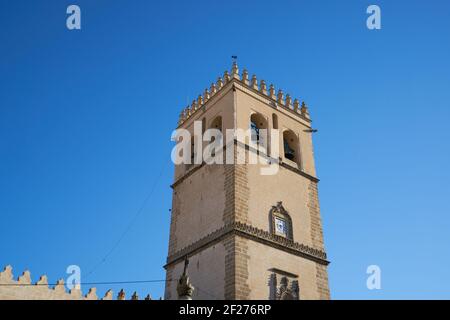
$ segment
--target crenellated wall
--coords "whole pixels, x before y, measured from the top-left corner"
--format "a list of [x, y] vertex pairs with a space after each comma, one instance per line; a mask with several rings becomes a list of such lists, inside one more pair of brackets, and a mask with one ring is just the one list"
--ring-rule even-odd
[[[4, 269], [0, 274], [0, 300], [99, 300], [96, 288], [90, 288], [87, 294], [83, 295], [80, 289], [74, 289], [67, 291], [63, 280], [61, 279], [57, 281], [56, 285], [51, 288], [46, 275], [42, 275], [37, 282], [32, 283], [31, 279], [31, 275], [29, 271], [25, 271], [15, 281], [12, 271], [12, 267], [8, 265]], [[113, 290], [108, 290], [101, 300], [113, 300]], [[117, 295], [116, 300], [126, 300], [126, 295], [123, 289]], [[136, 292], [135, 291], [129, 300], [140, 300]], [[150, 294], [144, 300], [151, 300]]]
[[231, 81], [236, 81], [248, 88], [272, 100], [273, 104], [278, 108], [290, 111], [293, 114], [308, 121], [311, 119], [308, 111], [308, 107], [304, 101], [300, 103], [299, 99], [294, 99], [288, 94], [285, 95], [281, 89], [277, 93], [273, 84], [271, 84], [267, 87], [266, 81], [262, 79], [259, 83], [255, 74], [249, 79], [248, 71], [244, 69], [241, 76], [236, 62], [234, 62], [232, 67], [231, 74], [227, 71], [225, 71], [223, 77], [218, 77], [217, 81], [211, 84], [210, 89], [206, 88], [203, 94], [199, 95], [198, 98], [192, 101], [191, 105], [186, 107], [181, 111], [178, 122], [178, 126], [182, 125], [187, 120], [193, 116], [197, 111], [208, 107], [208, 101], [211, 99], [218, 93]]

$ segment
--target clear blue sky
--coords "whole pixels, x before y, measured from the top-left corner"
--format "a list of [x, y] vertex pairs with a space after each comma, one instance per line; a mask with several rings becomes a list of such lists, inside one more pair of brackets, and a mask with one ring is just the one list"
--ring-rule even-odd
[[[60, 1], [16, 0], [0, 2], [0, 265], [12, 264], [16, 274], [29, 267], [34, 281], [43, 273], [47, 273], [51, 282], [64, 276], [67, 265], [78, 264], [85, 276], [95, 265], [99, 267], [85, 281], [109, 281], [163, 279], [169, 229], [172, 171], [170, 134], [176, 124], [180, 110], [231, 65], [230, 55], [238, 55], [240, 67], [307, 101], [318, 133], [314, 135], [326, 248], [331, 262], [329, 274], [332, 297], [367, 299], [392, 298], [450, 298], [450, 207], [448, 199], [450, 194], [450, 59], [450, 5], [448, 1], [162, 1], [88, 0]], [[65, 25], [67, 5], [79, 4], [82, 11], [82, 31], [68, 31]], [[382, 30], [370, 32], [366, 27], [366, 9], [369, 4], [379, 4], [382, 11]], [[382, 291], [366, 290], [366, 267], [372, 264], [380, 265], [382, 272]], [[126, 285], [127, 293], [137, 289], [141, 296], [149, 292], [156, 297], [163, 295], [163, 284]], [[130, 230], [104, 263], [97, 265], [121, 237], [125, 230]], [[116, 293], [121, 286], [112, 286]]]

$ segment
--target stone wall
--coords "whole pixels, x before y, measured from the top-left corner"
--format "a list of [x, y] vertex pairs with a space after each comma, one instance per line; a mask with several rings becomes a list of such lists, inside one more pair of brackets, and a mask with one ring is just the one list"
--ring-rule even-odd
[[[234, 236], [230, 236], [224, 242], [227, 252], [225, 259], [225, 299], [240, 300], [244, 300], [249, 298], [250, 290], [248, 283], [248, 263], [247, 244], [246, 239]], [[234, 165], [226, 165], [226, 175], [224, 189], [226, 196], [226, 204], [223, 219], [225, 224], [239, 222], [248, 223], [248, 207], [249, 189], [247, 175], [248, 168], [246, 164], [236, 164]], [[238, 152], [234, 149], [234, 157], [235, 163], [237, 162]]]
[[[6, 266], [2, 272], [0, 272], [0, 300], [99, 300], [96, 288], [90, 288], [84, 296], [80, 289], [74, 289], [67, 291], [63, 280], [58, 280], [56, 284], [50, 286], [46, 275], [41, 276], [37, 282], [32, 283], [30, 271], [25, 271], [15, 281], [13, 275], [11, 266]], [[112, 290], [108, 290], [100, 300], [114, 300], [114, 294]], [[121, 289], [116, 298], [118, 300], [126, 300], [126, 293]], [[140, 300], [136, 292], [129, 298], [132, 300]], [[150, 295], [148, 295], [144, 300], [151, 300]]]

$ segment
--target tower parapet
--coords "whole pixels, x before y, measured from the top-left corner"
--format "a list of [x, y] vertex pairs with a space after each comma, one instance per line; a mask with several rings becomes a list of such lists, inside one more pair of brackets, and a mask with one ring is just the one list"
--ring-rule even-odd
[[304, 120], [311, 121], [310, 116], [305, 101], [300, 102], [299, 98], [293, 99], [290, 94], [284, 95], [283, 90], [279, 89], [277, 94], [273, 84], [270, 84], [269, 89], [267, 89], [266, 81], [262, 79], [258, 82], [258, 79], [256, 75], [252, 75], [250, 80], [248, 71], [245, 68], [240, 76], [238, 66], [236, 62], [234, 62], [231, 69], [231, 75], [228, 70], [224, 71], [223, 77], [218, 77], [216, 83], [212, 83], [209, 89], [205, 88], [203, 95], [199, 95], [197, 99], [193, 101], [191, 105], [183, 108], [180, 114], [178, 122], [178, 127], [190, 118], [200, 109], [204, 109], [208, 107], [208, 101], [225, 87], [229, 82], [237, 82], [251, 90], [258, 92], [271, 100], [276, 108], [288, 110]]

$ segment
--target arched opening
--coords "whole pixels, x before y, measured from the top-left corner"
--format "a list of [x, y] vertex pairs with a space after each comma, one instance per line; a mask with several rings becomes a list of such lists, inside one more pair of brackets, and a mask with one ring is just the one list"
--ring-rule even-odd
[[211, 123], [210, 128], [213, 129], [217, 129], [222, 132], [222, 118], [221, 116], [217, 116]]
[[283, 137], [284, 157], [287, 159], [294, 162], [298, 165], [300, 165], [300, 160], [299, 162], [300, 157], [299, 150], [299, 144], [297, 135], [292, 131], [291, 130], [287, 130], [283, 132]]
[[259, 131], [263, 129], [267, 130], [267, 122], [265, 118], [260, 114], [254, 112], [251, 116], [250, 120], [251, 138], [252, 142], [259, 144], [264, 144], [264, 135]]

